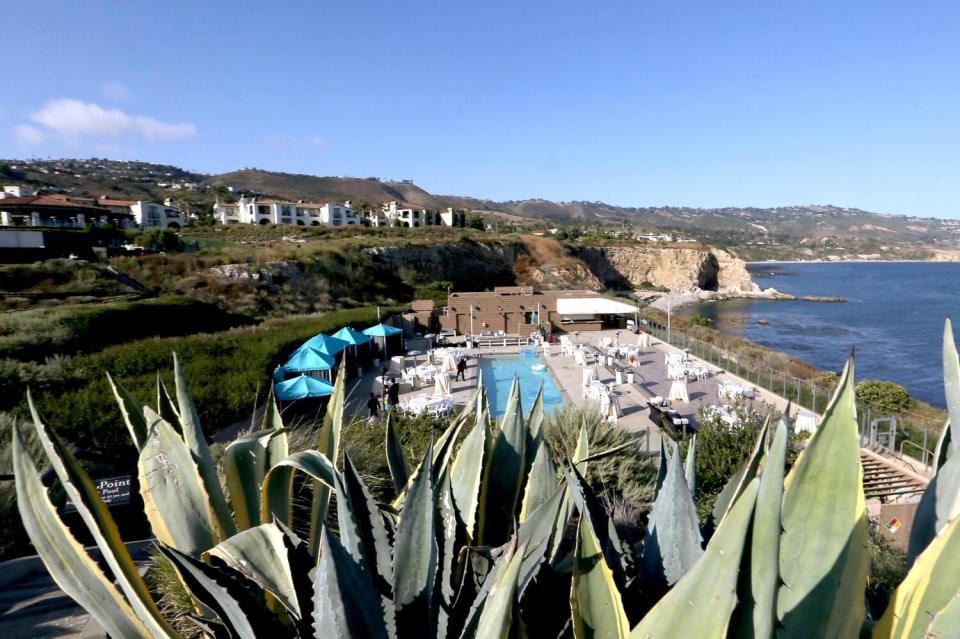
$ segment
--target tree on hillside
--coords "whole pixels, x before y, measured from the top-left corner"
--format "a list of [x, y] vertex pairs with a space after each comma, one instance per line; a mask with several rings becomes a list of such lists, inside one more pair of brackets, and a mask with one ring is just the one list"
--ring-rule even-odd
[[486, 224], [484, 219], [482, 215], [476, 214], [472, 214], [468, 216], [466, 226], [470, 228], [482, 231], [486, 230]]

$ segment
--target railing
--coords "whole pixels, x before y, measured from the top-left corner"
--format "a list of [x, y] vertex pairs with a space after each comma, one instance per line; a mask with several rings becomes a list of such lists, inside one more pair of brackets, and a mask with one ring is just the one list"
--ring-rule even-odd
[[908, 445], [916, 449], [923, 454], [919, 460], [924, 467], [926, 471], [932, 471], [932, 464], [934, 456], [933, 452], [909, 440], [904, 439], [900, 443], [898, 456], [902, 461], [904, 458], [904, 446]]
[[[692, 355], [742, 378], [758, 387], [764, 388], [790, 401], [795, 405], [821, 414], [826, 408], [835, 389], [817, 383], [813, 380], [799, 378], [735, 349], [719, 347], [689, 335], [681, 329], [671, 328], [669, 343], [666, 327], [655, 322], [651, 322], [648, 317], [646, 329], [655, 337], [676, 347], [689, 350]], [[934, 421], [928, 416], [909, 411], [902, 411], [893, 416], [897, 418], [896, 441], [891, 447], [891, 453], [900, 442], [907, 441], [926, 449], [929, 441], [937, 441], [942, 424]], [[870, 405], [857, 402], [858, 425], [861, 435], [869, 435], [871, 422], [877, 417], [890, 417], [890, 413], [882, 413]]]

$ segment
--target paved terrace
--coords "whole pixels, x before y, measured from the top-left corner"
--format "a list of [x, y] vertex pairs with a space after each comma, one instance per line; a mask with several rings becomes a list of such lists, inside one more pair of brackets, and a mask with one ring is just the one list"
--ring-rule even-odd
[[[671, 381], [668, 377], [665, 361], [666, 353], [680, 350], [650, 336], [650, 347], [641, 350], [638, 365], [628, 367], [636, 372], [634, 383], [615, 385], [622, 413], [617, 426], [638, 434], [645, 439], [644, 447], [652, 453], [659, 452], [660, 430], [650, 419], [646, 402], [653, 396], [668, 396]], [[755, 385], [735, 375], [703, 362], [713, 374], [702, 381], [688, 382], [690, 403], [671, 402], [672, 407], [695, 424], [701, 407], [722, 403], [718, 397], [718, 386], [721, 381], [727, 381], [750, 387]], [[579, 407], [594, 402], [583, 397], [581, 389], [582, 369], [571, 356], [559, 355], [560, 346], [551, 344], [553, 354], [545, 358], [550, 372], [567, 401]], [[450, 382], [455, 405], [463, 407], [475, 386], [477, 358], [500, 353], [517, 353], [523, 346], [497, 346], [477, 348], [467, 351], [473, 355], [468, 363], [467, 381]], [[380, 388], [374, 379], [378, 372], [369, 372], [350, 386], [347, 411], [358, 416], [366, 416], [365, 404], [369, 392], [374, 391], [380, 397]], [[759, 389], [760, 398], [749, 401], [753, 407], [763, 413], [773, 410], [783, 412], [788, 406], [787, 400], [764, 389]], [[614, 338], [618, 331], [607, 330], [580, 334], [579, 342], [596, 348], [601, 337]], [[401, 386], [401, 401], [421, 393], [430, 395], [434, 392], [431, 384], [422, 389], [413, 389], [405, 384]], [[615, 369], [598, 365], [597, 369], [601, 383], [615, 382]], [[623, 344], [636, 343], [636, 336], [622, 329], [619, 336]], [[425, 355], [417, 359], [423, 364]], [[690, 360], [701, 361], [691, 355]], [[797, 414], [794, 406], [790, 414]]]

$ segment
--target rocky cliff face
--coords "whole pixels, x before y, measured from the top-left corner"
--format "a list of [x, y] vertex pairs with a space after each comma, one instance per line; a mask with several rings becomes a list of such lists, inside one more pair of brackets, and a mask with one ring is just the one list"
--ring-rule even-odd
[[411, 269], [422, 276], [425, 282], [436, 280], [449, 280], [460, 290], [480, 290], [497, 285], [512, 285], [514, 281], [514, 265], [520, 248], [515, 245], [501, 242], [486, 244], [460, 242], [456, 244], [412, 245], [393, 247], [388, 246], [366, 249], [362, 252], [378, 267], [397, 273], [404, 269]]
[[716, 249], [712, 250], [639, 246], [619, 247], [586, 247], [581, 250], [580, 257], [607, 287], [638, 287], [645, 283], [667, 288], [673, 291], [689, 291], [696, 289], [707, 291], [754, 291], [758, 289], [751, 279], [744, 262], [723, 250]]

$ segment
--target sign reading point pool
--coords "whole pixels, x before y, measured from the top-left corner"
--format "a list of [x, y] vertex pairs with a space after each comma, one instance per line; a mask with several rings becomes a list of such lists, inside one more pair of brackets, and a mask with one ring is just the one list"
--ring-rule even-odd
[[[100, 496], [108, 507], [112, 506], [123, 505], [129, 503], [131, 494], [132, 475], [122, 475], [118, 476], [95, 479], [92, 480]], [[76, 512], [76, 508], [72, 502], [68, 499], [64, 507], [64, 512]]]

